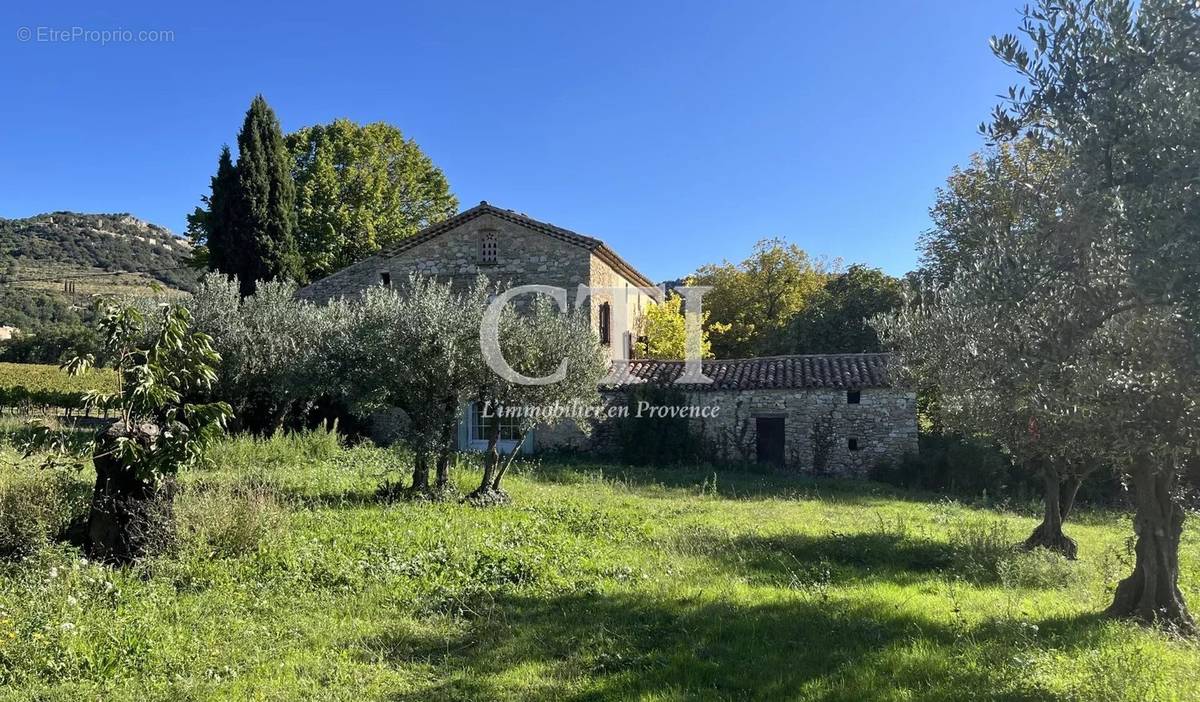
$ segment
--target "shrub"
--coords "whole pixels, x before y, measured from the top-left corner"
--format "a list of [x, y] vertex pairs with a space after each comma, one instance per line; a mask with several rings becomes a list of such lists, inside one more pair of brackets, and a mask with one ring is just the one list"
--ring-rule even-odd
[[199, 549], [212, 556], [231, 558], [256, 552], [261, 545], [268, 542], [270, 536], [277, 533], [282, 525], [283, 511], [275, 496], [269, 489], [251, 482], [244, 482], [231, 486], [209, 487], [192, 491], [179, 500], [176, 510], [178, 536], [181, 546]]
[[260, 284], [254, 295], [242, 299], [235, 280], [210, 273], [187, 304], [197, 328], [212, 337], [212, 346], [222, 356], [213, 395], [233, 406], [237, 426], [261, 434], [268, 434], [285, 426], [299, 426], [313, 403], [329, 390], [322, 374], [319, 341], [329, 335], [327, 320], [341, 308], [337, 306], [319, 307], [296, 299], [294, 286], [281, 283]]
[[1041, 547], [1029, 550], [1019, 549], [1012, 552], [998, 563], [997, 574], [1000, 580], [1007, 588], [1067, 588], [1078, 584], [1082, 579], [1078, 564], [1071, 561], [1061, 554]]
[[0, 558], [24, 558], [64, 534], [72, 523], [86, 515], [88, 504], [88, 485], [77, 476], [58, 470], [30, 472], [9, 471], [0, 478]]
[[1001, 565], [1015, 552], [1015, 537], [1008, 522], [998, 518], [977, 517], [957, 521], [950, 526], [950, 542], [955, 562], [964, 575], [971, 579], [979, 581], [991, 580], [1000, 576]]
[[33, 364], [56, 364], [72, 356], [80, 356], [86, 354], [100, 355], [103, 351], [102, 343], [95, 331], [79, 323], [72, 324], [50, 324], [41, 326], [34, 334], [20, 334], [13, 338], [0, 343], [0, 358], [7, 362]]
[[685, 406], [689, 404], [686, 394], [679, 389], [667, 386], [647, 385], [635, 388], [628, 393], [627, 400], [629, 416], [615, 419], [615, 434], [623, 461], [635, 465], [671, 466], [703, 461], [706, 457], [704, 438], [692, 430], [689, 419], [683, 417], [637, 416], [637, 408], [640, 401], [656, 406]]
[[984, 496], [1007, 498], [1022, 501], [1040, 494], [1040, 486], [1026, 473], [1022, 471], [995, 445], [981, 440], [954, 434], [927, 434], [920, 437], [919, 453], [907, 455], [897, 463], [880, 464], [872, 469], [870, 477], [875, 480], [900, 487], [926, 490], [968, 498]]

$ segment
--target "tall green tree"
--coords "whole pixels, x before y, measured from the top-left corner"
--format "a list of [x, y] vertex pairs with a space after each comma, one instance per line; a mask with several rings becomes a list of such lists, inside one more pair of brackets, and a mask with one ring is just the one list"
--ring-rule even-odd
[[188, 223], [187, 232], [193, 243], [193, 263], [200, 267], [234, 276], [237, 256], [231, 256], [234, 244], [233, 238], [235, 193], [238, 183], [236, 171], [228, 145], [223, 145], [219, 158], [217, 173], [211, 179], [210, 194], [202, 197], [202, 206], [197, 208], [187, 218]]
[[708, 329], [714, 332], [716, 325], [728, 325], [728, 330], [713, 334], [712, 351], [716, 358], [752, 357], [786, 352], [787, 346], [787, 326], [792, 317], [803, 308], [822, 287], [828, 275], [825, 264], [813, 259], [799, 247], [777, 238], [761, 240], [755, 245], [751, 256], [736, 265], [728, 261], [703, 266], [693, 275], [694, 285], [714, 287], [703, 299], [703, 308], [709, 312]]
[[232, 236], [227, 256], [235, 258], [233, 266], [243, 294], [252, 294], [259, 281], [302, 279], [303, 271], [294, 236], [296, 226], [295, 189], [291, 169], [291, 159], [276, 115], [262, 96], [258, 94], [251, 103], [238, 138], [237, 186], [234, 191]]
[[920, 236], [921, 259], [917, 277], [929, 286], [943, 289], [960, 269], [970, 266], [975, 258], [1000, 234], [1020, 235], [1041, 226], [1042, 222], [1054, 216], [1059, 204], [1054, 195], [1061, 182], [1066, 164], [1064, 153], [1047, 148], [1036, 139], [1022, 138], [1010, 143], [1002, 142], [972, 157], [968, 167], [954, 169], [945, 186], [938, 189], [935, 203], [928, 211], [934, 226]]
[[882, 345], [876, 331], [869, 323], [870, 318], [895, 310], [903, 301], [904, 283], [878, 270], [860, 265], [853, 265], [845, 272], [831, 277], [805, 308], [795, 315], [790, 323], [791, 345], [789, 351], [793, 353], [869, 353], [882, 351]]
[[289, 135], [287, 141], [293, 160], [293, 173], [297, 188], [298, 225], [297, 238], [307, 275], [312, 278], [326, 275], [455, 214], [459, 206], [443, 173], [412, 139], [406, 139], [398, 127], [380, 122], [362, 125], [340, 118], [328, 124], [307, 127]]

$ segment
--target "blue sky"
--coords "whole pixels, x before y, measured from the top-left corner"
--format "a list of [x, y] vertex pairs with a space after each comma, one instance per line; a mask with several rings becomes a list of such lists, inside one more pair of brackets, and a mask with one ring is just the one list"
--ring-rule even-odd
[[[1014, 31], [1018, 0], [925, 0], [906, 2], [684, 2], [408, 3], [198, 3], [18, 2], [0, 8], [0, 216], [15, 217], [62, 209], [90, 212], [126, 211], [178, 231], [208, 185], [222, 143], [233, 142], [252, 95], [263, 92], [287, 131], [339, 117], [395, 123], [444, 169], [464, 208], [483, 199], [603, 239], [654, 280], [678, 277], [707, 262], [742, 259], [760, 237], [781, 236], [817, 255], [870, 264], [900, 275], [914, 266], [916, 236], [928, 226], [928, 208], [950, 169], [983, 145], [976, 128], [1014, 77], [988, 50], [989, 35]], [[118, 43], [37, 41], [38, 32], [84, 30], [172, 30], [174, 41]]]

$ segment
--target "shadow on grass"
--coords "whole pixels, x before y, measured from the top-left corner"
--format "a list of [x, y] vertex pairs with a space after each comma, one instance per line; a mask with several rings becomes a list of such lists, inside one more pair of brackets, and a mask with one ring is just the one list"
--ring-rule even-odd
[[683, 551], [701, 554], [732, 574], [748, 575], [751, 582], [786, 587], [810, 587], [833, 583], [886, 580], [898, 584], [910, 584], [928, 579], [928, 575], [955, 569], [956, 562], [951, 545], [926, 539], [884, 532], [808, 534], [794, 533], [773, 536], [745, 535], [722, 539], [701, 531], [687, 534], [678, 546]]
[[736, 500], [785, 499], [818, 499], [849, 504], [875, 504], [887, 501], [899, 501], [929, 503], [941, 499], [937, 494], [909, 491], [860, 479], [819, 478], [796, 472], [780, 471], [757, 472], [746, 469], [724, 469], [681, 467], [648, 467], [590, 461], [581, 458], [556, 456], [544, 461], [517, 465], [518, 474], [534, 482], [569, 485], [595, 483], [605, 483], [621, 486], [640, 494], [651, 496], [665, 491], [673, 497], [681, 494], [700, 495]]
[[[422, 688], [393, 696], [394, 700], [530, 699], [535, 700], [680, 699], [963, 700], [1054, 700], [1051, 691], [1033, 687], [1015, 661], [1030, 643], [1016, 623], [971, 630], [902, 613], [894, 604], [878, 602], [819, 601], [802, 597], [751, 605], [696, 599], [659, 600], [635, 595], [604, 595], [592, 593], [542, 599], [513, 595], [501, 596], [463, 626], [446, 635], [415, 634], [410, 628], [356, 643], [354, 647], [373, 651], [373, 662], [404, 668], [427, 665], [431, 672]], [[1064, 631], [1087, 640], [1096, 623], [1085, 619], [1061, 624]]]

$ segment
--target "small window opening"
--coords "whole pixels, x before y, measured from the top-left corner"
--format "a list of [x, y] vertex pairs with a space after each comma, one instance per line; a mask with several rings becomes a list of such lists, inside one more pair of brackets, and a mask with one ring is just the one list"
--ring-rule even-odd
[[483, 232], [480, 244], [480, 264], [496, 264], [498, 261], [498, 242], [497, 233], [492, 231]]
[[847, 404], [861, 404], [861, 390], [849, 390], [847, 393]]
[[851, 451], [859, 451], [859, 442], [857, 438], [848, 438], [848, 449]]
[[383, 287], [391, 287], [391, 277], [390, 272], [384, 271], [380, 273], [380, 282]]
[[607, 345], [611, 344], [611, 332], [610, 328], [611, 312], [611, 306], [609, 302], [600, 303], [599, 310], [599, 334], [601, 343]]

